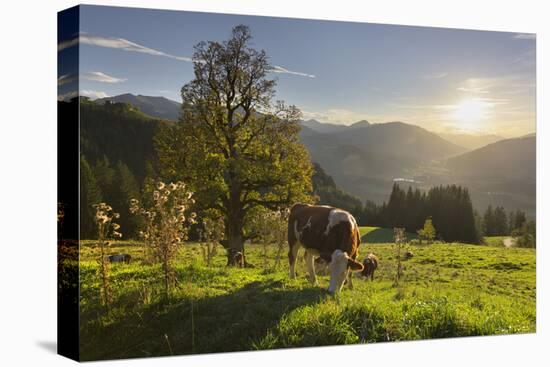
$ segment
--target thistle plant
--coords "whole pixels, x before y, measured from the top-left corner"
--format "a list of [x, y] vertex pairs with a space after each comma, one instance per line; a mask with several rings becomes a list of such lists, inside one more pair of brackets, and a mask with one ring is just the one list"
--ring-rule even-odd
[[394, 240], [396, 247], [397, 265], [396, 278], [395, 283], [397, 286], [402, 275], [403, 268], [401, 262], [401, 253], [403, 249], [406, 242], [405, 228], [394, 228]]
[[91, 206], [96, 210], [94, 221], [97, 227], [98, 239], [96, 247], [98, 254], [96, 260], [99, 266], [98, 270], [98, 274], [101, 280], [100, 299], [102, 304], [108, 308], [112, 301], [112, 294], [109, 281], [109, 262], [106, 256], [106, 249], [111, 243], [110, 239], [118, 239], [122, 237], [122, 233], [119, 231], [120, 225], [112, 221], [121, 217], [119, 214], [112, 211], [112, 207], [107, 204], [102, 202]]
[[169, 299], [169, 291], [175, 280], [174, 260], [180, 245], [188, 236], [189, 227], [196, 222], [196, 213], [189, 212], [191, 204], [194, 204], [193, 193], [187, 189], [185, 184], [181, 182], [167, 184], [158, 181], [156, 188], [152, 193], [152, 203], [151, 207], [145, 207], [136, 199], [130, 200], [130, 212], [143, 218], [143, 229], [138, 233], [152, 252], [156, 261], [160, 263], [163, 273], [164, 292], [165, 298]]
[[250, 223], [250, 230], [254, 238], [259, 241], [262, 246], [262, 253], [264, 261], [264, 268], [268, 269], [268, 256], [269, 246], [275, 244], [277, 247], [277, 252], [274, 267], [275, 268], [279, 266], [281, 257], [284, 250], [287, 237], [287, 222], [289, 213], [289, 209], [280, 209], [282, 210], [270, 211], [263, 211], [254, 216]]
[[202, 219], [202, 227], [199, 231], [199, 241], [204, 261], [208, 267], [211, 265], [212, 259], [216, 256], [218, 247], [224, 236], [225, 225], [223, 216], [208, 212]]

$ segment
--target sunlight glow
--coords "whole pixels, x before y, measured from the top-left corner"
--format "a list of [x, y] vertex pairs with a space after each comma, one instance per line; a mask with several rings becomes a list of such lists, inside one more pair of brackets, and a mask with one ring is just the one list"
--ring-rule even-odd
[[484, 102], [477, 100], [471, 99], [469, 100], [465, 100], [461, 102], [457, 105], [454, 111], [453, 116], [457, 121], [462, 122], [468, 123], [477, 122], [485, 118], [487, 113], [488, 104]]

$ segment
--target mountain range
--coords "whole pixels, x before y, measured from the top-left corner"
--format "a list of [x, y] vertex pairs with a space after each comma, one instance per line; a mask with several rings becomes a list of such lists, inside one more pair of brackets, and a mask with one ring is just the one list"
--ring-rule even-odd
[[498, 135], [492, 134], [480, 135], [460, 133], [439, 133], [437, 134], [446, 140], [464, 148], [472, 150], [483, 147], [484, 146], [504, 139], [503, 137]]
[[[380, 203], [387, 199], [393, 182], [403, 182], [408, 185], [415, 185], [425, 189], [437, 184], [458, 183], [467, 186], [470, 190], [476, 207], [481, 211], [489, 203], [513, 209], [519, 208], [534, 213], [535, 183], [535, 134], [515, 139], [503, 139], [497, 135], [437, 134], [415, 125], [397, 121], [373, 124], [363, 120], [350, 125], [324, 123], [311, 119], [301, 122], [300, 138], [309, 151], [313, 162], [318, 163], [334, 180], [338, 187], [362, 200], [369, 199]], [[164, 120], [177, 120], [181, 104], [162, 97], [125, 94], [96, 100], [96, 103], [129, 103], [145, 114]]]
[[160, 118], [158, 119], [172, 120], [177, 121], [181, 107], [181, 104], [175, 101], [163, 97], [136, 95], [127, 93], [115, 96], [103, 98], [95, 100], [96, 103], [103, 104], [108, 102], [113, 103], [127, 103], [132, 105], [145, 114], [150, 116]]

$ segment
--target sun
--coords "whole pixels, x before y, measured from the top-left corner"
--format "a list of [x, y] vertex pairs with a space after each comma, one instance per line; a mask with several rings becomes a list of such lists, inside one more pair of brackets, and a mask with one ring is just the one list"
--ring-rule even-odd
[[454, 107], [452, 114], [453, 119], [463, 124], [465, 128], [470, 127], [470, 128], [475, 127], [475, 123], [476, 124], [487, 118], [488, 110], [489, 106], [486, 102], [474, 99], [468, 99], [462, 101]]

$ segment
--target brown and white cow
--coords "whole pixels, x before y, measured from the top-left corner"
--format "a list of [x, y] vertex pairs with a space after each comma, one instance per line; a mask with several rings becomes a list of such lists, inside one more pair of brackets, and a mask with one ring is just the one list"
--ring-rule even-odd
[[329, 293], [336, 293], [340, 291], [347, 276], [349, 288], [353, 288], [351, 277], [351, 271], [363, 271], [363, 265], [355, 260], [357, 256], [360, 242], [360, 234], [354, 217], [346, 211], [328, 206], [323, 206], [303, 204], [296, 204], [291, 208], [288, 225], [288, 231], [290, 278], [295, 279], [295, 271], [298, 249], [303, 246], [306, 250], [305, 257], [309, 279], [312, 284], [317, 284], [314, 261], [315, 257], [320, 257], [329, 264], [330, 276]]

